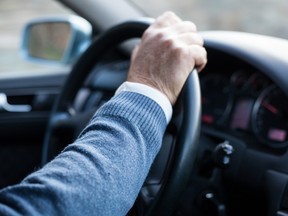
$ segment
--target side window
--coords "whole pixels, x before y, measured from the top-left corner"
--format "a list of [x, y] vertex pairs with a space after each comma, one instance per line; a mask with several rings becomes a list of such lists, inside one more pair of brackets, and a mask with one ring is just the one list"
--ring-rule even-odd
[[23, 59], [20, 54], [20, 44], [22, 35], [22, 31], [25, 24], [32, 19], [45, 16], [55, 16], [72, 14], [74, 13], [59, 3], [53, 0], [1, 0], [0, 3], [0, 78], [17, 77], [33, 75], [47, 73], [51, 73], [67, 71], [67, 66], [44, 65], [42, 64], [29, 62]]

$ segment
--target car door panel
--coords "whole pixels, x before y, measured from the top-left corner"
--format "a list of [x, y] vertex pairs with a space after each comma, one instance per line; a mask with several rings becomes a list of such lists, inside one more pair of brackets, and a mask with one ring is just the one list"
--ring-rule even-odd
[[12, 106], [31, 106], [31, 111], [7, 111], [0, 104], [0, 171], [1, 175], [0, 180], [0, 188], [17, 182], [32, 171], [40, 167], [42, 144], [47, 124], [53, 104], [66, 78], [66, 73], [63, 73], [55, 75], [37, 76], [23, 78], [0, 80], [0, 94], [7, 96], [7, 102]]

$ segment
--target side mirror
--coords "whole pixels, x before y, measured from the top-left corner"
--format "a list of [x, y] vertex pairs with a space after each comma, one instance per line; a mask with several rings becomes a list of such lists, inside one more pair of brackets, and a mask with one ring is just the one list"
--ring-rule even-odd
[[21, 48], [21, 53], [24, 58], [28, 60], [34, 61], [41, 63], [52, 63], [69, 64], [73, 62], [78, 58], [81, 53], [83, 53], [91, 42], [92, 38], [92, 28], [91, 24], [82, 18], [77, 16], [71, 16], [67, 17], [49, 17], [33, 20], [28, 23], [24, 28], [23, 33]]

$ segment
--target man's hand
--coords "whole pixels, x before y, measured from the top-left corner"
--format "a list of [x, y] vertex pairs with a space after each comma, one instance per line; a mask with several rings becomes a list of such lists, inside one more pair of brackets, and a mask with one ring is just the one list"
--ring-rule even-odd
[[172, 12], [165, 12], [162, 16], [158, 17], [154, 23], [144, 32], [140, 45], [133, 50], [132, 61], [127, 80], [131, 82], [135, 82], [145, 84], [159, 90], [167, 96], [172, 105], [174, 105], [188, 76], [194, 67], [200, 71], [204, 68], [207, 61], [207, 53], [203, 46], [203, 39], [197, 32], [196, 26], [191, 22], [183, 21]]

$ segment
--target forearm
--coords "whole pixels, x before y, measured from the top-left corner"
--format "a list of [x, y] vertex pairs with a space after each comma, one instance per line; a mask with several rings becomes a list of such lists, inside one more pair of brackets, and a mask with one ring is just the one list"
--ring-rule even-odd
[[0, 214], [10, 213], [14, 215], [16, 210], [22, 215], [42, 214], [49, 215], [87, 215], [91, 214], [98, 215], [125, 215], [132, 205], [141, 187], [153, 160], [159, 150], [166, 125], [166, 118], [161, 108], [152, 100], [136, 93], [125, 92], [118, 95], [99, 110], [74, 144], [67, 147], [63, 153], [42, 169], [26, 178], [21, 184], [3, 190], [0, 194]]

